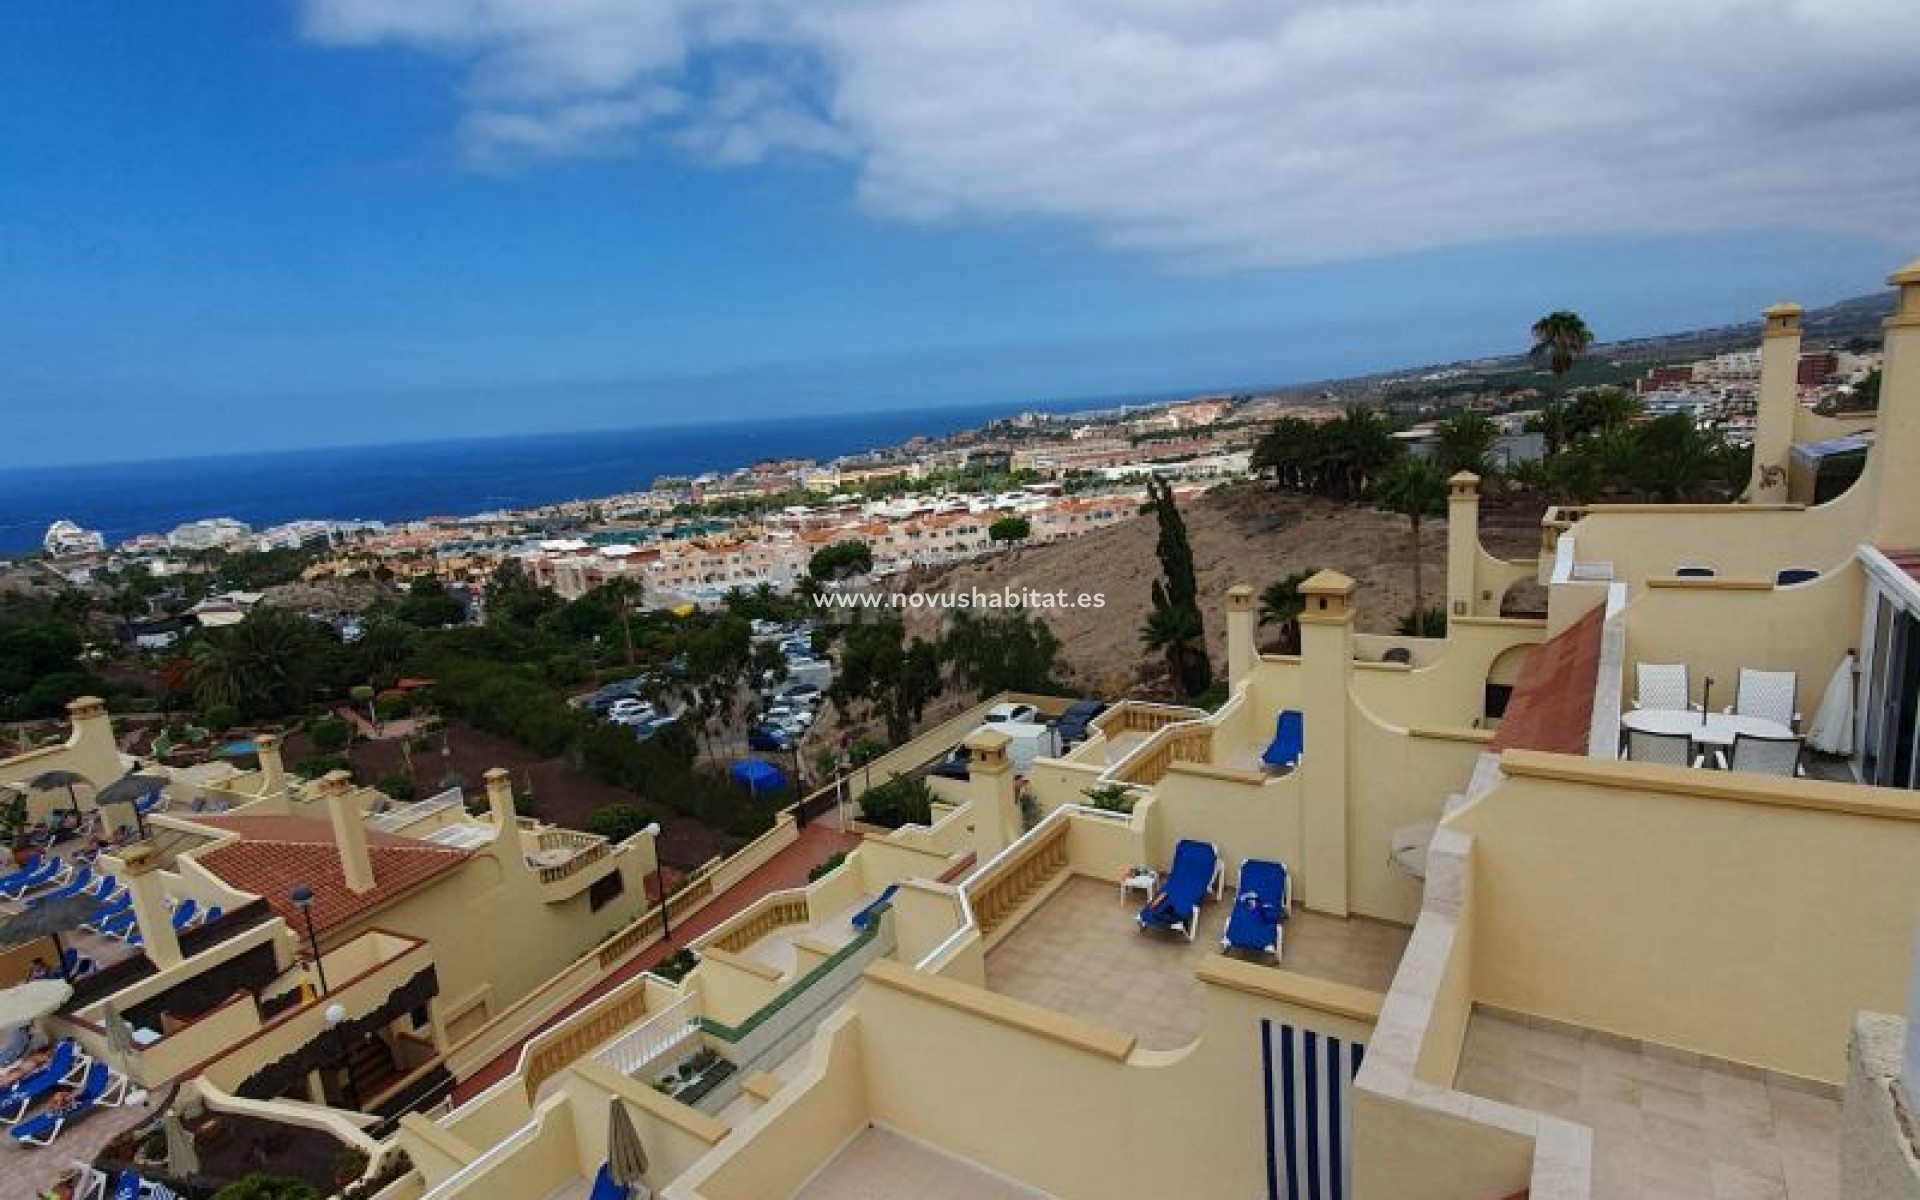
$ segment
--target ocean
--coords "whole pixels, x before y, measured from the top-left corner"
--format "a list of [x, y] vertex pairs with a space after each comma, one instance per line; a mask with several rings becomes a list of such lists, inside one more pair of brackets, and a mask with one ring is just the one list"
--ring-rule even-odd
[[184, 521], [230, 515], [258, 529], [297, 518], [397, 521], [428, 516], [457, 516], [644, 489], [657, 477], [739, 467], [770, 458], [826, 459], [980, 426], [1019, 410], [1080, 411], [1094, 406], [1084, 400], [769, 419], [640, 429], [257, 453], [161, 461], [0, 470], [0, 554], [38, 549], [47, 526], [60, 517], [105, 533], [110, 545], [144, 532], [165, 532]]

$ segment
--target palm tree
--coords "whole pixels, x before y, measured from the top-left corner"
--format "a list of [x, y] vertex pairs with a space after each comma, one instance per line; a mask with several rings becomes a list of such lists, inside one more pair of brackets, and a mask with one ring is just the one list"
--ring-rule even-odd
[[1297, 619], [1305, 610], [1305, 599], [1301, 589], [1305, 582], [1317, 573], [1318, 568], [1308, 568], [1272, 582], [1263, 591], [1260, 598], [1260, 625], [1278, 625], [1280, 636], [1280, 652], [1286, 654], [1300, 654], [1300, 632]]
[[1424, 611], [1421, 563], [1421, 525], [1423, 517], [1444, 512], [1447, 496], [1447, 478], [1429, 460], [1406, 458], [1393, 464], [1375, 483], [1373, 490], [1375, 501], [1392, 511], [1408, 517], [1410, 523], [1413, 558], [1413, 604], [1416, 613]]
[[637, 662], [632, 633], [632, 609], [642, 595], [642, 586], [639, 580], [623, 575], [608, 580], [600, 587], [614, 603], [619, 624], [623, 636], [626, 664], [631, 668]]
[[1437, 424], [1438, 441], [1434, 453], [1437, 466], [1446, 475], [1468, 470], [1484, 478], [1493, 474], [1492, 449], [1498, 435], [1497, 427], [1485, 413], [1463, 409], [1452, 413]]
[[[1195, 654], [1204, 655], [1204, 628], [1198, 612], [1185, 605], [1155, 604], [1140, 630], [1141, 640], [1148, 649], [1160, 652], [1164, 657], [1175, 686], [1187, 691], [1195, 671], [1191, 661]], [[1157, 580], [1155, 590], [1160, 590]]]
[[1585, 354], [1594, 341], [1591, 330], [1577, 313], [1559, 309], [1536, 321], [1531, 330], [1534, 343], [1528, 355], [1536, 360], [1546, 360], [1555, 378], [1556, 395], [1549, 400], [1542, 424], [1549, 456], [1558, 453], [1564, 441], [1564, 423], [1561, 418], [1558, 392], [1565, 376], [1577, 360]]

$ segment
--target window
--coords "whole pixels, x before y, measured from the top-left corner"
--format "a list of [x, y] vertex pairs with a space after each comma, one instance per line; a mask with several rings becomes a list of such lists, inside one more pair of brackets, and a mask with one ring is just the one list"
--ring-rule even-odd
[[615, 871], [597, 880], [589, 887], [588, 894], [590, 911], [597, 912], [622, 895], [624, 891], [624, 877], [621, 872]]

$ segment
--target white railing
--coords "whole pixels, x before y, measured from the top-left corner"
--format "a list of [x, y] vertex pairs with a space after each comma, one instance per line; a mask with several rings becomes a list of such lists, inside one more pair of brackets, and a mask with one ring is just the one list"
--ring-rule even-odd
[[366, 823], [369, 827], [385, 832], [395, 832], [447, 809], [464, 806], [464, 798], [461, 788], [453, 787], [426, 799], [397, 806], [385, 812], [369, 816]]
[[646, 1019], [593, 1053], [593, 1058], [624, 1076], [635, 1077], [673, 1049], [697, 1034], [695, 995], [689, 993]]

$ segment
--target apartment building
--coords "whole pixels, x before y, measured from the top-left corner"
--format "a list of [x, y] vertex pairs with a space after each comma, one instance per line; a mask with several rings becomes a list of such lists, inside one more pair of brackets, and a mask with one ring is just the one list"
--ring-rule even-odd
[[[1800, 310], [1766, 310], [1751, 480], [1740, 504], [1551, 508], [1536, 559], [1500, 560], [1479, 544], [1479, 480], [1456, 474], [1448, 496], [1445, 638], [1359, 634], [1355, 582], [1326, 570], [1304, 584], [1300, 654], [1262, 653], [1255, 600], [1263, 563], [1214, 603], [1227, 628], [1226, 702], [1212, 711], [1126, 701], [1107, 710], [1078, 745], [1017, 770], [1004, 733], [949, 724], [880, 764], [883, 777], [964, 738], [971, 756], [965, 781], [940, 780], [927, 823], [868, 829], [836, 869], [766, 893], [693, 936], [690, 972], [612, 976], [592, 1002], [539, 1025], [502, 1076], [445, 1111], [406, 1113], [376, 1147], [408, 1158], [380, 1200], [593, 1197], [638, 1184], [670, 1200], [770, 1200], [909, 1195], [1087, 1200], [1126, 1195], [1582, 1200], [1664, 1196], [1919, 1197], [1908, 1121], [1920, 1092], [1914, 937], [1920, 898], [1920, 478], [1902, 468], [1920, 456], [1920, 262], [1895, 273], [1882, 399], [1865, 472], [1837, 499], [1810, 505], [1786, 473], [1793, 447], [1858, 432], [1859, 420], [1817, 417], [1796, 402]], [[1546, 589], [1546, 617], [1503, 617], [1502, 598], [1522, 583]], [[859, 806], [858, 778], [789, 814]]]

